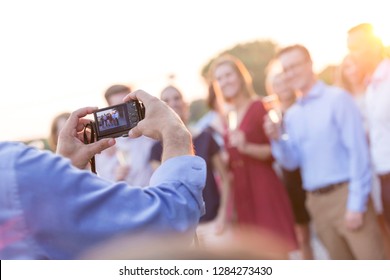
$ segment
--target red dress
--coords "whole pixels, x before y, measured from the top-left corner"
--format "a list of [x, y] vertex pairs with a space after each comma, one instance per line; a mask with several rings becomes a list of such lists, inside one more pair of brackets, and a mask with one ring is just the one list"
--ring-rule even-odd
[[[297, 248], [296, 238], [294, 228], [294, 220], [289, 199], [285, 188], [272, 167], [272, 160], [266, 161], [262, 161], [240, 153], [236, 148], [230, 147], [227, 137], [225, 137], [226, 145], [229, 155], [229, 165], [230, 169], [233, 174], [233, 187], [234, 202], [238, 223], [242, 225], [256, 226], [269, 231], [273, 234], [286, 240], [293, 250]], [[265, 144], [269, 144], [269, 141], [263, 130], [263, 120], [266, 113], [264, 106], [260, 100], [256, 100], [250, 104], [246, 113], [240, 124], [238, 129], [244, 132], [246, 141], [250, 143]]]

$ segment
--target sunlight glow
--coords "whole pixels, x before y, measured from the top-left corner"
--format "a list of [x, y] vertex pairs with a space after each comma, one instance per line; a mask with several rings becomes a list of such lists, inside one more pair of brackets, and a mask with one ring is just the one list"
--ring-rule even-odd
[[141, 88], [156, 96], [169, 81], [169, 75], [174, 74], [176, 83], [188, 101], [206, 97], [207, 89], [200, 76], [201, 69], [209, 60], [225, 50], [238, 44], [258, 40], [272, 40], [282, 46], [299, 43], [305, 45], [311, 52], [315, 69], [319, 71], [329, 64], [338, 64], [346, 53], [346, 36], [348, 28], [363, 22], [370, 22], [386, 45], [390, 45], [390, 18], [382, 0], [359, 0], [351, 1], [328, 0], [324, 1], [294, 0], [255, 1], [251, 0], [213, 1], [200, 0], [196, 1], [166, 0], [127, 1], [123, 0], [82, 1], [19, 0], [19, 1], [0, 1], [0, 21], [2, 41], [0, 52], [0, 91], [7, 100], [0, 103], [0, 110], [4, 116], [13, 116], [12, 122], [4, 122], [0, 129], [0, 140], [17, 140], [48, 136], [51, 119], [60, 112], [73, 110], [86, 106], [104, 106], [103, 91], [113, 83], [124, 83], [132, 85], [134, 89]]
[[390, 18], [388, 17], [389, 18], [384, 18], [380, 20], [378, 20], [374, 23], [372, 23], [375, 33], [375, 35], [379, 37], [382, 41], [385, 46], [389, 46], [390, 44], [390, 28], [389, 30], [390, 22]]

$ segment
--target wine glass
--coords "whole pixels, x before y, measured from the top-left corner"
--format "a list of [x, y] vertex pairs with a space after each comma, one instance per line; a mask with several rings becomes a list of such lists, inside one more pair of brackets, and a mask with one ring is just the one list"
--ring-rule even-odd
[[230, 131], [232, 131], [236, 130], [238, 125], [238, 121], [237, 112], [234, 110], [230, 110], [228, 113], [227, 118], [228, 116], [228, 127]]
[[282, 117], [282, 115], [279, 100], [277, 95], [276, 94], [272, 94], [267, 96], [266, 96], [262, 99], [264, 106], [271, 121], [275, 123], [279, 123], [281, 121]]

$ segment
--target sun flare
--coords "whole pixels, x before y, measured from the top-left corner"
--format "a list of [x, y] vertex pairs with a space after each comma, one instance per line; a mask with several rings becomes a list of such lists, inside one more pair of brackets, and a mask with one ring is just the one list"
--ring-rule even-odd
[[390, 20], [387, 18], [381, 18], [374, 22], [372, 22], [372, 27], [373, 25], [375, 35], [380, 38], [385, 46], [390, 46], [390, 32], [388, 27], [390, 26]]

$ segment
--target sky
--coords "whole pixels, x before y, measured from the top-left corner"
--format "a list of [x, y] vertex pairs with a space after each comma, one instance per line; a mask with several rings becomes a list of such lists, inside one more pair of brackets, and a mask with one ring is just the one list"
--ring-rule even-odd
[[182, 91], [188, 101], [206, 97], [207, 90], [200, 74], [202, 67], [213, 57], [237, 44], [261, 40], [271, 40], [281, 46], [298, 43], [305, 45], [312, 54], [315, 69], [319, 71], [328, 64], [338, 64], [346, 53], [346, 34], [349, 28], [363, 22], [371, 22], [386, 45], [390, 45], [390, 19], [382, 0], [359, 0], [349, 1], [331, 0], [323, 1], [301, 0], [271, 0], [267, 1], [251, 0], [201, 0], [193, 1], [171, 0], [144, 0], [140, 1], [122, 0], [69, 0], [65, 1], [33, 0], [0, 0], [0, 83], [1, 103], [0, 140], [24, 140], [48, 136], [51, 121], [57, 114], [87, 106], [106, 107], [103, 96], [105, 89], [114, 84], [121, 83], [130, 84], [133, 89], [142, 89], [156, 96], [169, 82], [169, 75], [175, 74], [175, 83]]

